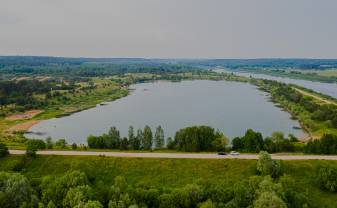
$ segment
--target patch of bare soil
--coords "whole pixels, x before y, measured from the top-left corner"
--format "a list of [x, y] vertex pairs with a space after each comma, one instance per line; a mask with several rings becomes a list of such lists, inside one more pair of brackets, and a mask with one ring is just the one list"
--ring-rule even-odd
[[30, 119], [39, 114], [43, 112], [43, 110], [31, 110], [27, 111], [23, 113], [16, 114], [8, 116], [4, 119], [14, 121], [16, 120], [19, 120]]
[[30, 129], [33, 125], [35, 125], [41, 121], [35, 120], [30, 120], [32, 121], [28, 121], [23, 123], [17, 124], [11, 127], [7, 130], [8, 133], [19, 132], [26, 131]]

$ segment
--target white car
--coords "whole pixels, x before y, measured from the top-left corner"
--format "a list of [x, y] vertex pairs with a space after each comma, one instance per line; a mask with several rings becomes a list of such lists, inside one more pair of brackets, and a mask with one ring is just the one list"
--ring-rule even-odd
[[241, 155], [240, 154], [240, 153], [235, 151], [231, 151], [230, 154], [230, 155], [235, 156]]

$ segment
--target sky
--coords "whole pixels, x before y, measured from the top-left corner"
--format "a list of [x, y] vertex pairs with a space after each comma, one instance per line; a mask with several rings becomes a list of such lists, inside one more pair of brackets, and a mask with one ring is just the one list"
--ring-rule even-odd
[[332, 0], [0, 0], [0, 55], [33, 55], [79, 57], [133, 57], [156, 58], [337, 58], [337, 0]]

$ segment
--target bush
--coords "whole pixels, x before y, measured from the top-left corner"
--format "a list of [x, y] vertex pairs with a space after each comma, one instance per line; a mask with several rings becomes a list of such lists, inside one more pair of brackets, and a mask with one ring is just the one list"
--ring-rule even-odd
[[33, 147], [27, 147], [26, 151], [26, 155], [29, 157], [36, 157], [36, 151], [38, 150]]
[[64, 139], [60, 139], [55, 143], [56, 145], [57, 146], [58, 146], [62, 148], [65, 148], [67, 144], [66, 140]]
[[257, 171], [262, 175], [269, 175], [274, 178], [275, 178], [281, 175], [281, 166], [280, 161], [278, 161], [272, 160], [271, 156], [266, 152], [265, 151], [261, 151], [259, 154], [259, 159], [257, 163]]
[[3, 143], [0, 143], [0, 157], [4, 157], [8, 155], [9, 155], [8, 147]]
[[72, 144], [72, 149], [75, 150], [77, 149], [77, 144], [75, 143]]
[[43, 140], [37, 139], [29, 139], [26, 143], [28, 149], [29, 146], [29, 149], [41, 150], [46, 149], [46, 144]]
[[49, 149], [53, 149], [53, 143], [51, 137], [47, 137], [49, 138], [46, 138], [46, 148]]
[[27, 207], [37, 207], [38, 200], [36, 196], [35, 197], [34, 192], [28, 181], [25, 177], [18, 173], [10, 173], [0, 172], [0, 207], [5, 208], [7, 208], [26, 207], [25, 205], [32, 205]]
[[325, 167], [320, 167], [318, 170], [317, 179], [321, 189], [330, 191], [331, 192], [337, 192], [337, 167], [333, 166], [323, 166]]
[[320, 140], [310, 140], [305, 147], [305, 153], [322, 154], [337, 154], [337, 136], [332, 134], [324, 134]]

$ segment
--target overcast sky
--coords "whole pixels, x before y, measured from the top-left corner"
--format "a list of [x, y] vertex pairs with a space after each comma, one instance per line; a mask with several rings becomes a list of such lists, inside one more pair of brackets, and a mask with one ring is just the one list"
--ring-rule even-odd
[[84, 57], [140, 57], [163, 58], [243, 58], [276, 57], [337, 58], [337, 0], [0, 0], [0, 55], [40, 55]]

